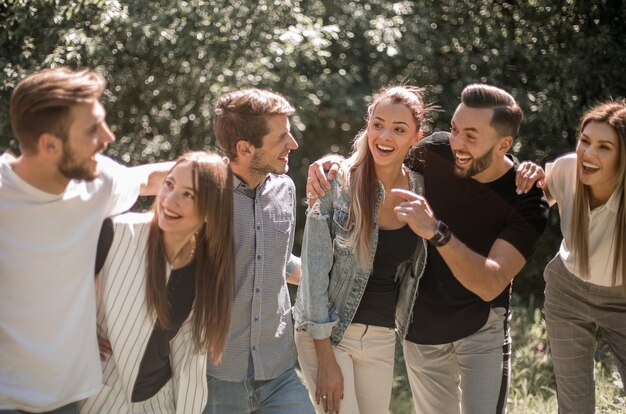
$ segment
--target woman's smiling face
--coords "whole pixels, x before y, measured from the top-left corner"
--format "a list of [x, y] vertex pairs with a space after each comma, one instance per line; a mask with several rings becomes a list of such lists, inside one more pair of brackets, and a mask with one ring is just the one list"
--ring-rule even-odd
[[418, 142], [421, 134], [416, 122], [410, 110], [405, 106], [401, 104], [395, 104], [388, 101], [382, 101], [376, 105], [368, 123], [367, 130], [368, 145], [373, 157], [375, 165], [380, 166], [395, 165], [393, 164], [401, 165], [405, 158], [409, 149]]

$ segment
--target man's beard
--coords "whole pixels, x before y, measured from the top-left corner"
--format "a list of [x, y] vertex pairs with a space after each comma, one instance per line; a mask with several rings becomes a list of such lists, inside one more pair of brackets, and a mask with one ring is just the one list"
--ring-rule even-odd
[[493, 154], [495, 146], [492, 146], [484, 155], [478, 158], [474, 158], [473, 162], [469, 168], [465, 170], [461, 170], [455, 165], [454, 171], [456, 175], [463, 178], [472, 177], [482, 172], [488, 168], [491, 164], [493, 160]]
[[257, 150], [253, 156], [250, 167], [252, 171], [260, 176], [264, 176], [270, 173], [279, 174], [284, 174], [287, 172], [283, 169], [279, 169], [275, 168], [269, 163], [263, 161], [263, 157], [264, 153], [262, 150]]
[[[89, 160], [86, 160], [81, 163], [77, 161], [74, 151], [70, 147], [68, 141], [63, 143], [63, 154], [61, 160], [59, 161], [58, 168], [59, 172], [66, 178], [79, 180], [92, 181], [99, 175], [97, 170], [91, 170], [89, 164]], [[105, 148], [100, 147], [97, 152]]]

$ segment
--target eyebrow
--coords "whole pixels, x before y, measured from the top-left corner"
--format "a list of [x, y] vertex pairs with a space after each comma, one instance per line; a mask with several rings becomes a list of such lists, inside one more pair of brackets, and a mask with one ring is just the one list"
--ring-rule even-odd
[[[176, 183], [176, 179], [171, 175], [168, 175], [166, 178], [166, 180], [169, 180], [174, 182], [175, 183]], [[189, 186], [183, 186], [183, 189], [187, 189], [193, 191], [191, 192], [195, 192], [194, 188]]]
[[[604, 140], [600, 139], [599, 142], [601, 144], [608, 144], [612, 146], [616, 146], [615, 145], [612, 141], [608, 140]], [[583, 133], [580, 134], [588, 139], [591, 139], [587, 134]]]
[[[408, 123], [407, 123], [403, 121], [394, 121], [391, 123], [396, 124], [400, 124], [408, 126]], [[385, 119], [379, 116], [375, 116], [374, 119], [382, 120], [384, 123]]]
[[[478, 133], [478, 129], [475, 127], [465, 127], [467, 128], [462, 128], [463, 131], [470, 131]], [[456, 128], [456, 125], [454, 121], [451, 121], [451, 125]]]

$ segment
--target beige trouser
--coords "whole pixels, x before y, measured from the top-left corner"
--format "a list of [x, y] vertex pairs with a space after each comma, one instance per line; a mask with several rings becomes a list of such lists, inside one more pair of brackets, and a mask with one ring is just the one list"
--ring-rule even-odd
[[404, 340], [403, 345], [404, 356], [416, 414], [505, 414], [509, 381], [510, 361], [510, 338], [508, 330], [508, 320], [504, 308], [492, 308], [487, 321], [481, 329], [469, 336], [448, 344], [434, 345], [420, 345]]
[[[334, 356], [342, 372], [344, 383], [344, 397], [340, 404], [340, 412], [347, 414], [384, 414], [388, 412], [390, 402], [393, 377], [395, 346], [395, 331], [390, 328], [359, 324], [351, 324], [347, 329], [340, 343], [333, 347]], [[297, 331], [295, 337], [300, 366], [313, 403], [315, 401], [315, 395], [317, 372], [317, 357], [313, 340], [307, 332]], [[324, 410], [321, 404], [315, 406], [317, 414], [323, 414]]]

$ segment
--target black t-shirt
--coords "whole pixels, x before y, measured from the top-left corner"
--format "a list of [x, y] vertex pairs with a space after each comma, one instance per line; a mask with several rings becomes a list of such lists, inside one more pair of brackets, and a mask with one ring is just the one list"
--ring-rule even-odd
[[[526, 259], [532, 254], [536, 242], [543, 231], [547, 222], [548, 206], [542, 191], [535, 187], [526, 194], [517, 195], [515, 183], [515, 167], [493, 182], [483, 184], [471, 178], [460, 178], [454, 172], [454, 162], [449, 143], [449, 133], [439, 132], [422, 141], [407, 160], [407, 164], [424, 175], [425, 187], [425, 196], [436, 217], [446, 223], [454, 235], [470, 249], [486, 257], [497, 238], [511, 243]], [[419, 286], [419, 293], [414, 306], [413, 318], [407, 337], [409, 341], [421, 344], [438, 344], [449, 343], [473, 334], [485, 324], [491, 306], [508, 308], [510, 300], [510, 285], [489, 304], [467, 289], [456, 279], [435, 247], [429, 245], [426, 268]], [[511, 157], [516, 166], [518, 161]]]
[[399, 282], [396, 278], [397, 269], [400, 263], [411, 258], [417, 246], [418, 237], [411, 229], [407, 224], [400, 229], [390, 230], [378, 229], [378, 241], [372, 271], [369, 277], [365, 290], [351, 323], [358, 323], [391, 328], [395, 327], [395, 311]]

